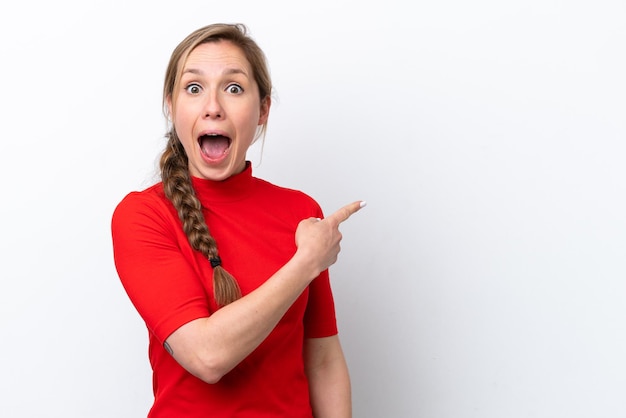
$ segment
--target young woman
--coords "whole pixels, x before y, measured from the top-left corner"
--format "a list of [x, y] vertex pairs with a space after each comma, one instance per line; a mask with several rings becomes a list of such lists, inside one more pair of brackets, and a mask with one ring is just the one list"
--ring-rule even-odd
[[339, 340], [327, 268], [336, 261], [340, 248], [339, 225], [365, 204], [355, 201], [322, 220], [322, 210], [314, 200], [302, 192], [276, 186], [253, 176], [246, 154], [249, 147], [265, 130], [270, 110], [272, 87], [264, 55], [242, 25], [214, 24], [193, 32], [174, 49], [166, 73], [164, 88], [164, 108], [171, 123], [167, 146], [160, 159], [162, 181], [142, 191], [129, 193], [118, 205], [111, 220], [115, 263], [121, 282], [149, 330], [149, 357], [153, 372], [154, 402], [148, 417], [351, 417], [350, 380]]

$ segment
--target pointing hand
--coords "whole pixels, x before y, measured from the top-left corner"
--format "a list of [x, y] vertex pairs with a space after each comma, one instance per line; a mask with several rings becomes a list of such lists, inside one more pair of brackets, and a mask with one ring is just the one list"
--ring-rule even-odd
[[317, 218], [309, 218], [300, 222], [296, 231], [296, 244], [298, 248], [298, 253], [303, 256], [310, 262], [317, 274], [326, 269], [336, 262], [340, 249], [340, 242], [342, 238], [342, 234], [339, 230], [339, 225], [367, 204], [363, 201], [356, 201], [341, 208], [332, 214], [321, 220]]

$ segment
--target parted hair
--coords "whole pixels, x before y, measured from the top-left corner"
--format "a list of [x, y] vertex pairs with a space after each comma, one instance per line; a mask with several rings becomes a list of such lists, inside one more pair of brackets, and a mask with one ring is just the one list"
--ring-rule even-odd
[[[197, 197], [191, 181], [188, 164], [188, 158], [172, 123], [166, 135], [167, 144], [160, 158], [160, 170], [165, 195], [172, 203], [177, 211], [184, 231], [192, 247], [203, 254], [213, 267], [213, 278], [214, 296], [218, 306], [225, 306], [241, 297], [241, 291], [236, 279], [221, 266], [217, 243], [210, 233], [202, 212], [202, 205]], [[173, 51], [166, 70], [163, 93], [163, 109], [168, 117], [167, 101], [174, 103], [179, 90], [179, 81], [186, 61], [189, 55], [198, 45], [211, 42], [228, 41], [240, 48], [246, 57], [252, 69], [254, 78], [258, 86], [260, 102], [271, 95], [272, 85], [265, 55], [258, 45], [249, 35], [247, 27], [242, 24], [220, 24], [205, 26], [189, 34]], [[257, 133], [256, 139], [265, 133], [267, 123], [263, 123]]]

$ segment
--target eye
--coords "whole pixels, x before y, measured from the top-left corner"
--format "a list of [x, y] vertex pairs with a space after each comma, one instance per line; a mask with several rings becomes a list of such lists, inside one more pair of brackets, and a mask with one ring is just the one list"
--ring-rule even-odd
[[243, 88], [240, 86], [236, 84], [230, 84], [226, 89], [227, 92], [233, 94], [239, 94], [243, 93]]
[[195, 83], [193, 83], [186, 86], [185, 89], [187, 92], [193, 95], [196, 95], [200, 93], [202, 89], [201, 86]]

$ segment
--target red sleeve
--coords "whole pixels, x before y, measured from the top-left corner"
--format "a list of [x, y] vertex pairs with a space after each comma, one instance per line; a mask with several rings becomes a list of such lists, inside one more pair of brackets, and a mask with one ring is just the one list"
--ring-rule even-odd
[[[330, 282], [329, 273], [328, 269], [320, 274], [309, 286], [309, 296], [304, 318], [304, 328], [305, 338], [316, 338], [332, 336], [338, 333], [335, 308]], [[323, 218], [323, 212], [317, 202], [313, 201], [316, 211], [315, 217]]]
[[332, 336], [338, 333], [336, 318], [334, 301], [330, 285], [328, 270], [324, 270], [309, 286], [309, 296], [304, 318], [304, 328], [305, 338], [316, 338]]
[[120, 279], [130, 299], [151, 332], [163, 343], [172, 332], [191, 320], [209, 316], [206, 293], [201, 281], [192, 265], [194, 255], [189, 244], [182, 245], [181, 240], [187, 240], [181, 228], [164, 201], [155, 194], [143, 192], [135, 192], [126, 196], [115, 209], [112, 219], [112, 234], [115, 265]]

